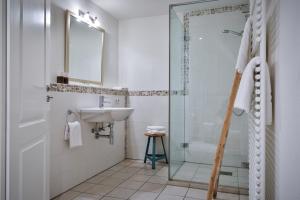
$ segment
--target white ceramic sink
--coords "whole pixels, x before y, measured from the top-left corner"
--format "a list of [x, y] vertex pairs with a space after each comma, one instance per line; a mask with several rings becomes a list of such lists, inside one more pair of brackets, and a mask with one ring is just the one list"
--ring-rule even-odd
[[120, 121], [124, 120], [130, 116], [134, 109], [133, 108], [129, 108], [103, 107], [94, 107], [92, 108], [84, 108], [80, 109], [80, 111], [81, 119], [82, 119], [88, 122], [107, 122]]

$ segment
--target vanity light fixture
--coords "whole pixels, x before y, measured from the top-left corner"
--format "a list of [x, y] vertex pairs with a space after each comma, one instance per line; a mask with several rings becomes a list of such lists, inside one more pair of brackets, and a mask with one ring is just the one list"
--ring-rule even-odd
[[98, 18], [96, 17], [92, 17], [90, 14], [90, 12], [83, 12], [82, 10], [78, 10], [78, 14], [79, 18], [78, 16], [77, 21], [79, 22], [83, 21], [89, 24], [89, 27], [93, 27], [97, 28], [100, 27], [100, 23]]
[[78, 16], [77, 21], [81, 22], [83, 20], [81, 19], [85, 19], [84, 18], [85, 13], [83, 11], [79, 10], [78, 11]]

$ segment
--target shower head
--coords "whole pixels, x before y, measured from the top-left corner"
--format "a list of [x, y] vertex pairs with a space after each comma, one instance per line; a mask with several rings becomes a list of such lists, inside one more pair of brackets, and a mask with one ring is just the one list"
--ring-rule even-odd
[[238, 36], [242, 36], [243, 32], [244, 31], [239, 32], [231, 30], [225, 29], [225, 31], [224, 29], [222, 33], [228, 33]]

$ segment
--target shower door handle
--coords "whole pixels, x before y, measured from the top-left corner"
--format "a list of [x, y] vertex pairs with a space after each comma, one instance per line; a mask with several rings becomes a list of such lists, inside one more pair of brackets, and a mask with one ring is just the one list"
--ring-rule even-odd
[[184, 148], [188, 148], [189, 147], [189, 143], [181, 143], [181, 147]]

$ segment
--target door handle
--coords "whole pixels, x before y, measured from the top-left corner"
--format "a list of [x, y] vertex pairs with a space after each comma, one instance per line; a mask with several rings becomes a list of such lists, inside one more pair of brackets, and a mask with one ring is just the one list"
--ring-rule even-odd
[[50, 102], [52, 98], [53, 99], [55, 97], [48, 95], [46, 97], [46, 102]]

